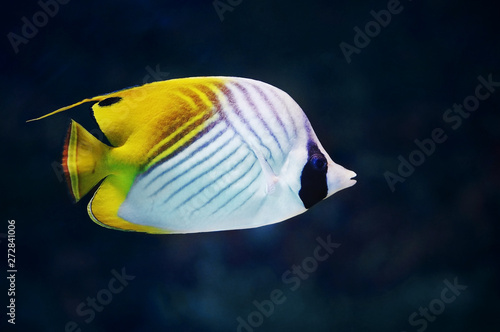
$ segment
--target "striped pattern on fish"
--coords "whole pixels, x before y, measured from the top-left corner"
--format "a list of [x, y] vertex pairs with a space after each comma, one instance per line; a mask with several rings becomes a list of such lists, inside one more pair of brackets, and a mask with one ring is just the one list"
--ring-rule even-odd
[[[129, 215], [137, 216], [139, 224], [144, 219], [144, 225], [173, 228], [182, 220], [184, 225], [195, 222], [199, 228], [200, 218], [205, 223], [208, 231], [214, 225], [221, 226], [219, 221], [239, 210], [241, 215], [239, 220], [250, 211], [257, 213], [264, 203], [263, 199], [251, 201], [256, 195], [262, 198], [273, 189], [273, 177], [279, 173], [294, 141], [307, 135], [305, 128], [298, 128], [295, 123], [306, 120], [300, 108], [287, 94], [265, 83], [246, 79], [231, 79], [223, 85], [209, 84], [182, 91], [182, 98], [192, 105], [203, 105], [199, 114], [211, 114], [204, 118], [204, 123], [193, 129], [196, 134], [184, 133], [183, 137], [189, 137], [186, 142], [171, 153], [159, 153], [146, 167], [146, 172], [137, 177], [124, 203], [117, 214], [126, 220]], [[165, 224], [165, 214], [172, 220], [172, 225]], [[228, 229], [233, 221], [228, 220]], [[267, 223], [266, 219], [260, 219], [262, 223]], [[145, 203], [143, 197], [149, 198]]]
[[185, 233], [250, 228], [275, 223], [292, 217], [305, 211], [318, 202], [338, 191], [353, 185], [355, 173], [333, 162], [317, 138], [305, 114], [296, 102], [285, 92], [268, 84], [250, 79], [231, 77], [197, 77], [156, 82], [86, 99], [43, 116], [39, 119], [67, 110], [86, 102], [96, 102], [92, 107], [95, 119], [111, 144], [111, 147], [99, 141], [75, 121], [71, 122], [63, 154], [63, 165], [72, 195], [77, 202], [94, 187], [100, 184], [87, 206], [92, 221], [107, 228], [154, 233]]

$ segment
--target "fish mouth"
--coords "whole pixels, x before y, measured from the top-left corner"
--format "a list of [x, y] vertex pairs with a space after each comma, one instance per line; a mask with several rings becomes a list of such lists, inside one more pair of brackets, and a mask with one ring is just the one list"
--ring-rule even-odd
[[337, 185], [340, 187], [336, 190], [338, 191], [354, 186], [357, 182], [358, 181], [353, 178], [357, 176], [357, 174], [356, 173], [350, 170], [345, 169], [344, 173], [340, 178]]
[[329, 164], [329, 168], [327, 176], [328, 178], [328, 196], [329, 196], [339, 191], [351, 187], [358, 182], [353, 178], [358, 175], [353, 171], [349, 170], [338, 164], [333, 163]]
[[348, 174], [348, 179], [346, 183], [349, 185], [345, 188], [352, 186], [358, 182], [353, 178], [357, 176], [357, 175], [354, 171], [346, 170], [351, 174]]

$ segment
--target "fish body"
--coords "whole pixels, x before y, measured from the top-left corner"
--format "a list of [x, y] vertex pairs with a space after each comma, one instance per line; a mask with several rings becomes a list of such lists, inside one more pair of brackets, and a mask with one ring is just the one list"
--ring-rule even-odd
[[305, 114], [296, 102], [282, 90], [260, 81], [233, 77], [200, 77], [160, 81], [87, 99], [46, 115], [52, 115], [86, 102], [96, 102], [92, 107], [95, 119], [112, 146], [104, 144], [74, 121], [70, 124], [63, 155], [63, 165], [71, 192], [77, 202], [101, 181], [88, 206], [88, 212], [93, 221], [108, 228], [153, 233], [187, 233], [252, 228], [282, 221], [304, 212], [316, 203], [338, 191], [353, 185], [355, 173], [333, 162], [317, 138]]

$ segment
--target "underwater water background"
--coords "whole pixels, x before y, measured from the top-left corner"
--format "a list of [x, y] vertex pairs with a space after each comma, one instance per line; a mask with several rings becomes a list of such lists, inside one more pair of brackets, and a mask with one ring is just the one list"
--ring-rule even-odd
[[[213, 1], [22, 1], [2, 4], [2, 38], [0, 91], [2, 163], [0, 242], [1, 331], [430, 331], [498, 331], [499, 324], [500, 118], [500, 82], [499, 6], [493, 1], [277, 1], [229, 0]], [[181, 235], [154, 235], [113, 231], [94, 224], [85, 212], [90, 195], [73, 205], [59, 168], [64, 138], [71, 117], [99, 136], [88, 104], [35, 123], [24, 122], [87, 97], [157, 80], [204, 75], [242, 76], [261, 80], [285, 90], [296, 100], [308, 116], [319, 139], [334, 161], [358, 173], [356, 185], [330, 197], [304, 214], [275, 225], [248, 230]], [[7, 296], [10, 283], [7, 277], [8, 220], [15, 220], [16, 269], [15, 296]], [[15, 298], [15, 325], [7, 323], [10, 298]], [[335, 243], [335, 250], [317, 247], [329, 241]], [[419, 166], [400, 166], [402, 160], [411, 160]]]

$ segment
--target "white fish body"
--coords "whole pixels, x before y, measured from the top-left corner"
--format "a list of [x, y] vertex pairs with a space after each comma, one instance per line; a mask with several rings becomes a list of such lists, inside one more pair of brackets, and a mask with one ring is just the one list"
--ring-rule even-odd
[[334, 163], [321, 145], [301, 108], [288, 94], [270, 85], [249, 79], [229, 78], [224, 90], [213, 89], [219, 99], [219, 110], [209, 119], [210, 129], [175, 156], [162, 162], [137, 178], [118, 213], [120, 217], [139, 224], [181, 233], [249, 228], [280, 222], [307, 210], [298, 194], [301, 189], [301, 173], [309, 158], [308, 145], [313, 145], [326, 158], [328, 170], [324, 179], [328, 189], [325, 198], [340, 190], [353, 185], [355, 173]]

